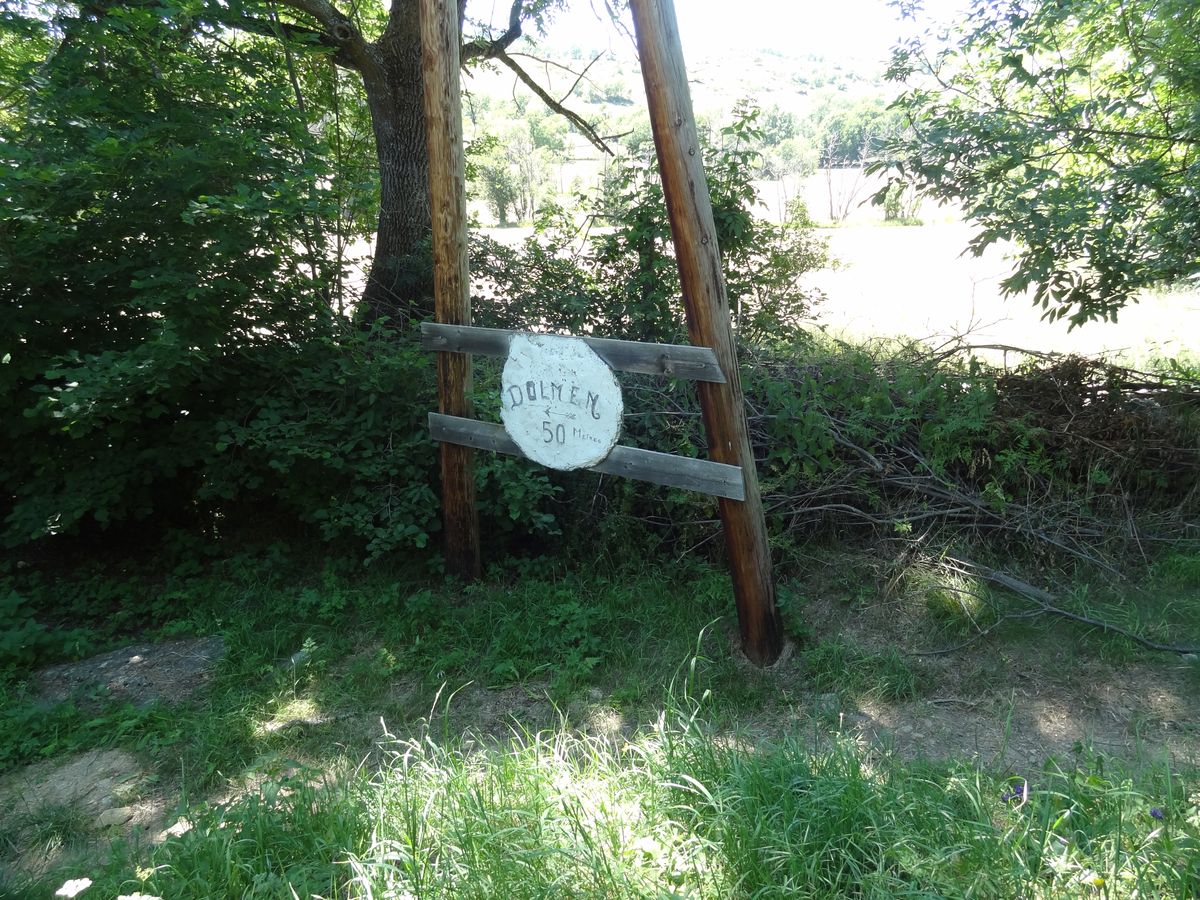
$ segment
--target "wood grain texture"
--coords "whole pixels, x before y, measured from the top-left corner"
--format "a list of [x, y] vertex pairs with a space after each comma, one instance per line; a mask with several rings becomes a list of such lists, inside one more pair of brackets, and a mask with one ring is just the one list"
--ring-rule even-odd
[[[670, 376], [682, 379], [723, 383], [726, 379], [716, 356], [710, 348], [684, 345], [649, 343], [580, 336], [613, 370], [633, 373]], [[470, 326], [457, 326], [426, 322], [422, 324], [422, 347], [427, 350], [464, 352], [492, 356], [506, 356], [513, 335], [530, 333]]]
[[[741, 468], [713, 462], [618, 445], [605, 460], [588, 470], [594, 472], [630, 478], [737, 500], [744, 498], [744, 482]], [[525, 456], [501, 425], [471, 419], [431, 413], [428, 418], [430, 435], [436, 440], [521, 457]]]
[[[459, 77], [460, 39], [456, 0], [419, 0], [424, 105], [429, 163], [436, 320], [450, 325], [469, 325], [471, 316], [468, 272], [465, 174]], [[473, 581], [481, 575], [481, 557], [472, 450], [455, 444], [443, 443], [440, 450], [442, 468], [444, 549], [448, 573]], [[463, 353], [438, 353], [439, 402], [442, 413], [458, 416], [471, 416], [472, 358]]]
[[720, 505], [744, 651], [749, 659], [762, 666], [772, 663], [783, 649], [783, 629], [775, 601], [775, 588], [765, 523], [744, 413], [744, 405], [719, 248], [672, 0], [630, 0], [639, 53], [692, 344], [713, 349], [727, 378], [726, 384], [700, 383], [698, 388], [713, 460], [744, 469], [746, 498], [741, 502], [722, 498]]

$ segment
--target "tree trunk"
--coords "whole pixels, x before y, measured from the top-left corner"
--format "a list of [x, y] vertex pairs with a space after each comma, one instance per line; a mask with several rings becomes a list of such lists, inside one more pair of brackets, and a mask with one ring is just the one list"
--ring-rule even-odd
[[398, 19], [370, 49], [378, 64], [362, 75], [373, 126], [380, 177], [380, 205], [374, 256], [362, 302], [360, 317], [368, 323], [386, 315], [395, 324], [403, 325], [413, 318], [432, 315], [432, 270], [427, 241], [431, 227], [425, 118], [423, 108], [421, 55], [416, 8], [410, 0], [394, 0], [400, 7], [391, 14]]

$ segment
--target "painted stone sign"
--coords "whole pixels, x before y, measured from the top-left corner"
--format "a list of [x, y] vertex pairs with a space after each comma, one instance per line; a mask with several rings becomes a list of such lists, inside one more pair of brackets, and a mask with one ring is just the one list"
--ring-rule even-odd
[[620, 388], [610, 368], [583, 340], [568, 337], [518, 334], [513, 337], [502, 375], [502, 421], [508, 434], [527, 457], [554, 470], [570, 470], [592, 466], [604, 460], [618, 441], [624, 408]]

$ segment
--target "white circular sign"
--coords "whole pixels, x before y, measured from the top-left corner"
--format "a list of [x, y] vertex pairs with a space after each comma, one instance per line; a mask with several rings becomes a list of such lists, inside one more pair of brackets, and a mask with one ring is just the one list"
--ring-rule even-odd
[[569, 470], [592, 466], [604, 460], [617, 442], [622, 422], [623, 402], [619, 386], [609, 366], [582, 340], [570, 337], [520, 334], [513, 337], [501, 380], [502, 388], [501, 416], [505, 429], [527, 457], [552, 469]]

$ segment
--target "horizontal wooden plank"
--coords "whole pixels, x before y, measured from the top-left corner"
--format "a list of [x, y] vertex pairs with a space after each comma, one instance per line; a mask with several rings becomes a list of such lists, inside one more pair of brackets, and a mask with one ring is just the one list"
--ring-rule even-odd
[[745, 488], [743, 474], [740, 467], [704, 460], [618, 445], [603, 462], [591, 468], [592, 471], [670, 486], [740, 501], [745, 500]]
[[[745, 500], [744, 481], [740, 467], [630, 447], [617, 445], [605, 460], [588, 470], [599, 473], [620, 476], [736, 500]], [[501, 425], [431, 412], [428, 419], [431, 436], [439, 441], [522, 457], [522, 453]]]
[[[643, 374], [666, 375], [688, 380], [726, 383], [726, 378], [713, 351], [709, 348], [686, 345], [648, 343], [580, 336], [613, 370]], [[503, 357], [507, 355], [511, 339], [517, 332], [508, 330], [424, 322], [422, 326], [422, 347], [427, 350], [457, 352]]]

